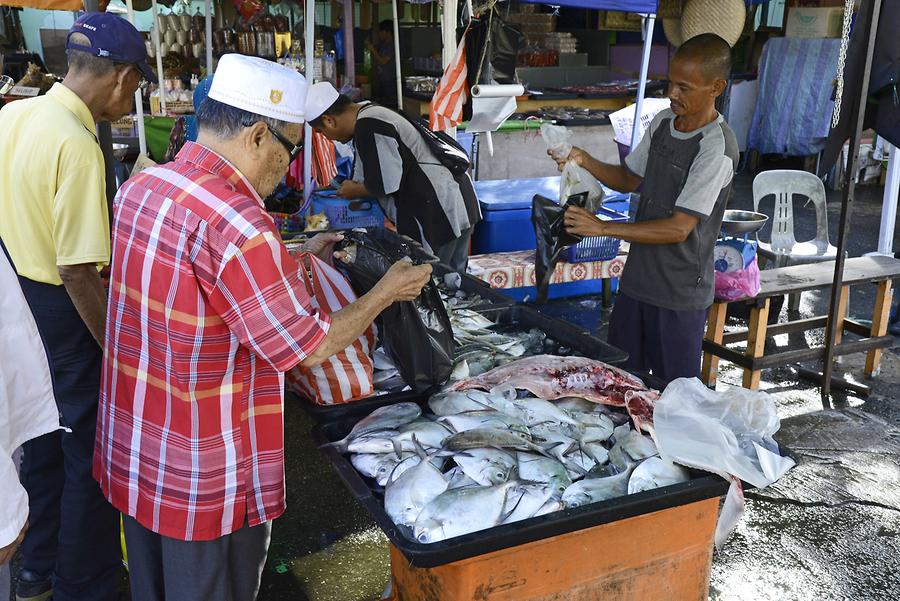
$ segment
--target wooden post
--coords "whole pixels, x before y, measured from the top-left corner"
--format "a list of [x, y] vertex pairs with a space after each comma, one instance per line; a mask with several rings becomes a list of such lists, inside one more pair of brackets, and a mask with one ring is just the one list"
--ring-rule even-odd
[[[892, 281], [888, 280], [878, 284], [876, 299], [873, 313], [871, 333], [872, 337], [884, 336], [887, 332], [889, 317], [892, 301], [893, 294], [892, 289]], [[884, 350], [880, 348], [871, 350], [867, 353], [867, 357], [865, 371], [866, 375], [871, 377], [877, 375], [879, 371], [881, 358]]]
[[840, 296], [838, 307], [835, 313], [835, 318], [836, 322], [835, 327], [835, 345], [837, 345], [841, 342], [844, 329], [844, 321], [846, 317], [848, 309], [850, 287], [847, 285], [843, 285]]
[[[763, 303], [762, 307], [753, 307], [751, 310], [747, 348], [745, 353], [747, 357], [752, 358], [763, 357], [764, 351], [770, 304], [770, 299], [766, 298]], [[744, 368], [743, 383], [744, 387], [756, 391], [759, 387], [761, 376], [761, 370], [753, 370], [748, 368]]]
[[[722, 344], [724, 330], [724, 326], [728, 304], [724, 303], [714, 302], [709, 311], [708, 315], [705, 339], [720, 345]], [[701, 379], [709, 388], [715, 388], [717, 376], [719, 357], [704, 350], [701, 372]]]

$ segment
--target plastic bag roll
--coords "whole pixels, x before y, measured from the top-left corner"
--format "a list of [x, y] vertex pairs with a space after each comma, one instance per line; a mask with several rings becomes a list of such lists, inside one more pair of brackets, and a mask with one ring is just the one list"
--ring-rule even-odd
[[506, 84], [481, 84], [473, 86], [471, 92], [473, 98], [494, 98], [515, 97], [524, 95], [524, 88], [522, 85]]

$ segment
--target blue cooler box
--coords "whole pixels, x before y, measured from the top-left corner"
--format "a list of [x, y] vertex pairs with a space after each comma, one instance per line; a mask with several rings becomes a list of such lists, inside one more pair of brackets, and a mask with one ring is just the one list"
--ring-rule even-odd
[[[514, 180], [481, 180], [473, 183], [482, 210], [483, 220], [476, 225], [472, 240], [472, 254], [483, 254], [535, 249], [536, 243], [531, 217], [533, 197], [538, 194], [550, 199], [557, 199], [559, 195], [560, 176]], [[604, 188], [607, 201], [603, 206], [617, 212], [628, 214], [629, 201], [630, 195]]]

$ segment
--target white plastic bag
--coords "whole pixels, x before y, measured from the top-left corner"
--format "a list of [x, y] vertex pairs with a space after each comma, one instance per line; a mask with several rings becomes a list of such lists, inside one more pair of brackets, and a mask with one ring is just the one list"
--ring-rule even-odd
[[713, 392], [696, 379], [680, 378], [669, 384], [656, 404], [654, 411], [654, 435], [661, 454], [665, 458], [683, 465], [715, 473], [732, 482], [716, 530], [716, 545], [718, 549], [736, 525], [743, 511], [743, 494], [740, 481], [745, 481], [758, 488], [762, 488], [776, 481], [796, 463], [790, 458], [782, 457], [772, 435], [781, 427], [774, 401], [767, 393], [734, 387], [722, 392]]
[[[602, 187], [590, 172], [573, 161], [567, 161], [563, 168], [561, 175], [559, 198], [560, 205], [565, 205], [570, 196], [587, 192], [587, 203], [585, 208], [592, 213], [596, 213], [602, 202], [604, 193]], [[571, 143], [571, 133], [563, 126], [557, 126], [545, 123], [541, 127], [541, 134], [551, 154], [557, 159], [563, 159], [568, 157], [573, 147]]]

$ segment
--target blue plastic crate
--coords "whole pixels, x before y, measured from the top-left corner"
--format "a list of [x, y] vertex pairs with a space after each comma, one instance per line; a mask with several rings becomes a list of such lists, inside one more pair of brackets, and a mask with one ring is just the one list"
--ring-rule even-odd
[[[598, 236], [596, 237], [587, 237], [577, 244], [568, 248], [562, 257], [565, 262], [572, 263], [595, 261], [604, 261], [614, 259], [617, 255], [622, 240], [607, 236]], [[618, 222], [627, 222], [629, 218], [627, 214], [617, 212], [602, 206], [596, 215], [605, 221]]]
[[[602, 294], [603, 279], [592, 279], [578, 281], [550, 284], [548, 291], [548, 300], [581, 296], [596, 296]], [[533, 302], [537, 296], [537, 286], [527, 286], [518, 288], [496, 289], [511, 299], [518, 302], [529, 301]], [[616, 293], [618, 289], [618, 278], [610, 278], [611, 292]]]
[[[372, 198], [365, 198], [352, 201], [337, 197], [335, 191], [329, 190], [312, 193], [312, 212], [316, 214], [324, 212], [328, 218], [332, 229], [384, 227], [385, 215], [377, 200]], [[350, 204], [354, 204], [354, 208], [352, 210]]]

